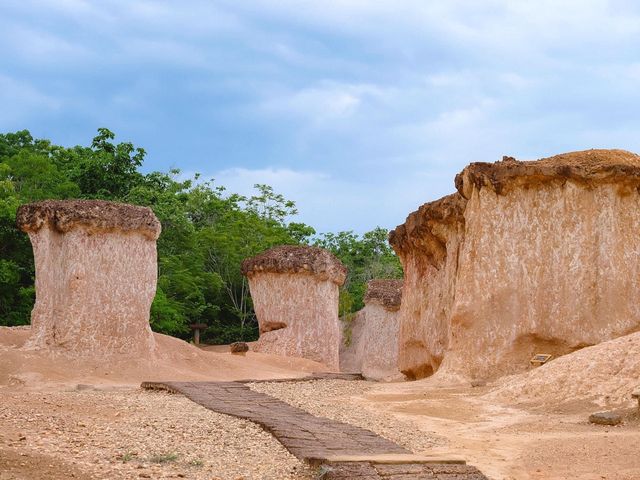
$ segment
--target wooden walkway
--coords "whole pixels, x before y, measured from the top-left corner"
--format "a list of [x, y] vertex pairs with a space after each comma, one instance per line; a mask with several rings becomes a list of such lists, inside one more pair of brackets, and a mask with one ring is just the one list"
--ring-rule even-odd
[[488, 480], [478, 470], [459, 461], [447, 463], [436, 463], [432, 460], [412, 455], [410, 451], [368, 430], [314, 415], [268, 395], [254, 391], [241, 382], [144, 382], [141, 388], [162, 390], [182, 394], [191, 400], [213, 411], [248, 420], [258, 424], [273, 435], [280, 443], [296, 457], [319, 467], [322, 479], [397, 480]]

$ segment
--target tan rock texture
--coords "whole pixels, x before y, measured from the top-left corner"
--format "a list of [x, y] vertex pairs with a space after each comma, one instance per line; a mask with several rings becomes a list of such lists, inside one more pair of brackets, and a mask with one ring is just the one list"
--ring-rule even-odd
[[464, 208], [467, 201], [457, 193], [424, 205], [416, 212], [410, 214], [405, 223], [390, 233], [390, 242], [400, 257], [404, 271], [404, 286], [400, 313], [398, 367], [410, 379], [421, 378], [431, 375], [439, 368], [449, 344], [450, 330], [450, 318], [455, 296], [456, 277], [458, 268], [458, 253], [464, 234]]
[[362, 373], [362, 364], [364, 343], [362, 339], [365, 329], [365, 315], [364, 308], [354, 313], [340, 318], [341, 335], [341, 339], [339, 351], [339, 364], [341, 372], [350, 373]]
[[366, 306], [356, 314], [348, 327], [351, 329], [350, 344], [342, 346], [340, 362], [343, 371], [353, 371], [360, 372], [367, 379], [388, 381], [402, 379], [403, 377], [398, 368], [398, 354], [399, 310], [402, 297], [403, 280], [387, 279], [376, 279], [368, 282], [364, 300]]
[[375, 279], [368, 282], [364, 298], [364, 303], [368, 305], [371, 304], [378, 304], [390, 311], [397, 311], [400, 306], [402, 298], [402, 287], [403, 281], [400, 279]]
[[157, 271], [156, 240], [160, 232], [160, 224], [151, 210], [144, 207], [93, 200], [74, 200], [70, 201], [47, 201], [24, 205], [18, 210], [17, 221], [19, 228], [28, 233], [33, 246], [36, 272], [36, 302], [32, 314], [32, 334], [27, 347], [53, 350], [79, 356], [90, 356], [116, 354], [139, 355], [152, 352], [155, 344], [149, 324], [150, 307], [156, 291]]
[[251, 349], [259, 352], [305, 358], [323, 363], [334, 370], [339, 368], [340, 329], [338, 315], [339, 286], [345, 282], [347, 270], [342, 263], [328, 251], [316, 247], [296, 246], [278, 246], [243, 262], [242, 271], [248, 277], [251, 294], [260, 330], [260, 338]]
[[533, 353], [565, 354], [588, 345], [593, 345], [640, 329], [640, 306], [635, 300], [640, 293], [640, 238], [638, 226], [640, 222], [640, 156], [620, 150], [589, 150], [559, 155], [537, 161], [522, 162], [506, 157], [500, 163], [472, 163], [456, 177], [457, 193], [421, 207], [390, 235], [390, 241], [403, 262], [405, 278], [401, 316], [399, 366], [410, 377], [423, 378], [441, 367], [441, 371], [472, 378], [489, 378], [526, 369]]

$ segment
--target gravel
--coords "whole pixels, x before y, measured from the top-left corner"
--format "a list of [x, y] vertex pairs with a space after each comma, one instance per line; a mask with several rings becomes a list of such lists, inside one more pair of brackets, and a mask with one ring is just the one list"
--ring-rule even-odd
[[18, 452], [28, 461], [30, 455], [47, 455], [54, 461], [71, 465], [92, 479], [177, 478], [216, 480], [302, 480], [315, 478], [313, 470], [288, 453], [277, 440], [253, 423], [212, 412], [179, 395], [135, 390], [100, 391], [84, 388], [80, 390], [57, 392], [0, 392], [0, 452]]
[[364, 404], [360, 399], [377, 384], [372, 382], [343, 380], [315, 380], [300, 382], [261, 382], [249, 384], [252, 389], [275, 397], [315, 415], [324, 417], [350, 424], [370, 430], [416, 453], [430, 449], [435, 445], [440, 444], [441, 440], [434, 437], [411, 422], [402, 420], [394, 415]]

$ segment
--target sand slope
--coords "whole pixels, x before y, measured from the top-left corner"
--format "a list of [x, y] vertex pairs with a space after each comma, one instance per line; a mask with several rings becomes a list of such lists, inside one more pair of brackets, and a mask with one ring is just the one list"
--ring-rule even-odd
[[29, 327], [0, 327], [0, 386], [36, 388], [45, 388], [50, 386], [83, 383], [94, 384], [114, 384], [131, 385], [146, 381], [175, 380], [227, 380], [299, 377], [315, 371], [326, 371], [326, 366], [309, 360], [248, 352], [245, 356], [227, 353], [204, 351], [179, 339], [159, 334], [154, 334], [157, 347], [154, 355], [141, 358], [126, 356], [93, 357], [75, 358], [62, 355], [53, 351], [25, 349], [24, 344], [30, 333]]
[[495, 390], [487, 395], [487, 399], [492, 399], [503, 402], [530, 403], [535, 406], [554, 406], [569, 402], [590, 401], [599, 406], [621, 406], [633, 403], [630, 394], [640, 386], [640, 331], [565, 355], [529, 372], [504, 378]]

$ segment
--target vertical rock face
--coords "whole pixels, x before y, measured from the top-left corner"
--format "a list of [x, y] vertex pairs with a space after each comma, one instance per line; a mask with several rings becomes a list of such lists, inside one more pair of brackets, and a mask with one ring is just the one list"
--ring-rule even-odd
[[27, 344], [33, 348], [48, 348], [80, 356], [119, 354], [137, 355], [151, 352], [155, 346], [149, 323], [150, 306], [155, 294], [157, 277], [156, 240], [160, 232], [160, 224], [151, 210], [147, 208], [104, 201], [86, 200], [47, 201], [24, 205], [18, 210], [17, 221], [19, 228], [28, 233], [33, 246], [36, 272], [36, 302], [32, 314], [32, 336]]
[[362, 364], [365, 346], [363, 340], [363, 336], [365, 332], [365, 308], [359, 311], [340, 318], [341, 338], [339, 352], [339, 366], [341, 372], [350, 373], [362, 373]]
[[402, 296], [402, 280], [371, 280], [367, 286], [367, 291], [364, 299], [365, 305], [362, 311], [364, 315], [364, 332], [361, 338], [361, 344], [360, 353], [362, 357], [362, 363], [361, 370], [364, 377], [377, 380], [395, 380], [403, 378], [398, 368], [398, 346], [399, 318], [398, 311], [400, 307]]
[[242, 271], [248, 277], [251, 294], [260, 330], [260, 337], [254, 348], [259, 352], [306, 358], [324, 363], [331, 368], [338, 369], [339, 363], [340, 330], [338, 319], [338, 305], [339, 287], [346, 280], [346, 269], [337, 258], [325, 250], [316, 247], [296, 246], [279, 246], [271, 249], [255, 257], [245, 260], [242, 265]]
[[532, 162], [520, 162], [507, 157], [502, 162], [470, 164], [456, 178], [458, 193], [422, 207], [391, 233], [390, 240], [405, 267], [405, 283], [401, 313], [399, 366], [408, 376], [423, 377], [439, 368], [443, 371], [474, 378], [486, 378], [524, 369], [533, 353], [563, 354], [584, 346], [599, 343], [640, 329], [640, 307], [636, 299], [640, 293], [640, 156], [620, 150], [592, 150], [565, 154]]
[[[344, 322], [343, 339], [340, 352], [340, 367], [343, 372], [360, 372], [366, 379], [381, 380], [399, 380], [403, 377], [398, 368], [398, 337], [400, 324], [399, 311], [401, 303], [403, 281], [392, 279], [369, 280], [364, 300], [365, 304], [364, 308], [357, 312], [349, 322]], [[344, 342], [348, 338], [350, 342]]]
[[457, 193], [424, 205], [416, 212], [409, 215], [405, 224], [398, 227], [390, 233], [390, 241], [399, 256], [404, 268], [404, 286], [400, 313], [398, 368], [410, 379], [421, 378], [430, 375], [439, 368], [449, 344], [450, 336], [449, 331], [450, 317], [455, 295], [456, 278], [458, 267], [458, 255], [463, 239], [465, 222], [463, 214], [466, 200]]

